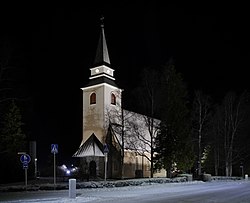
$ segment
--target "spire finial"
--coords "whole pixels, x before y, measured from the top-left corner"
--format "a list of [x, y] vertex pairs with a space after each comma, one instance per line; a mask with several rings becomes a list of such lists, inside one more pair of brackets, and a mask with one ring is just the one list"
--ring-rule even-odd
[[104, 26], [104, 18], [103, 14], [100, 18], [101, 25], [102, 29]]

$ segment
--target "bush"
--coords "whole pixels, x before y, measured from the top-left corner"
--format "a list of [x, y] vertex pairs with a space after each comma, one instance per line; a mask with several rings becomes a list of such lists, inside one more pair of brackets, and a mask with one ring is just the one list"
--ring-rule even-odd
[[206, 182], [210, 182], [212, 179], [212, 178], [211, 174], [203, 174], [202, 177], [202, 181]]
[[178, 174], [177, 177], [186, 177], [187, 179], [187, 181], [193, 181], [193, 177], [192, 174]]

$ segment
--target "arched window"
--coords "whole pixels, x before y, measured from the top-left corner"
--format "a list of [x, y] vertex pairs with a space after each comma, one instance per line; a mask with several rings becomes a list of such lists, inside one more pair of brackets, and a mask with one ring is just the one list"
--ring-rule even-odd
[[90, 104], [96, 104], [96, 94], [94, 93], [93, 92], [90, 96]]
[[116, 105], [116, 97], [112, 92], [111, 95], [111, 104]]

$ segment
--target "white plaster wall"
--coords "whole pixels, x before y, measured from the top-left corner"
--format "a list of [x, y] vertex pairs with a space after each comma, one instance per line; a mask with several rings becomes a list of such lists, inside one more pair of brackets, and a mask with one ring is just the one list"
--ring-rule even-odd
[[[87, 140], [92, 133], [94, 133], [100, 141], [104, 143], [105, 137], [107, 133], [108, 124], [110, 119], [114, 120], [118, 117], [112, 114], [119, 112], [121, 112], [121, 91], [120, 89], [107, 84], [100, 84], [91, 87], [83, 88], [83, 137], [82, 144]], [[94, 91], [96, 94], [96, 104], [90, 104], [90, 96]], [[111, 105], [111, 93], [114, 93], [116, 96], [116, 105]]]
[[[103, 86], [93, 86], [95, 87], [85, 88], [83, 91], [83, 139], [82, 143], [86, 141], [92, 133], [96, 133], [95, 134], [101, 142], [101, 138], [103, 137], [104, 131], [103, 127], [104, 117], [104, 113], [103, 108], [104, 110], [103, 94], [104, 96]], [[90, 96], [94, 91], [96, 94], [96, 104], [91, 104], [90, 106]]]

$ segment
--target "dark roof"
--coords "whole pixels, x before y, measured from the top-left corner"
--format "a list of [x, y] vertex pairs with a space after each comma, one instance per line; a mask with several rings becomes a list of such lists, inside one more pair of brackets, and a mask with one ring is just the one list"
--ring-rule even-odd
[[90, 80], [89, 83], [84, 87], [87, 87], [98, 84], [106, 83], [116, 87], [118, 87], [114, 81], [114, 80], [111, 79], [104, 76], [100, 77], [98, 77]]
[[110, 65], [110, 62], [108, 50], [105, 37], [104, 30], [104, 26], [102, 23], [101, 28], [101, 30], [99, 39], [94, 62], [94, 67], [101, 65]]

